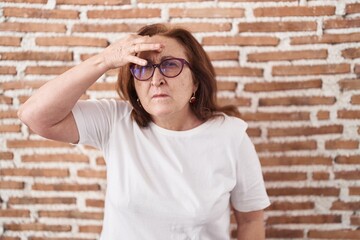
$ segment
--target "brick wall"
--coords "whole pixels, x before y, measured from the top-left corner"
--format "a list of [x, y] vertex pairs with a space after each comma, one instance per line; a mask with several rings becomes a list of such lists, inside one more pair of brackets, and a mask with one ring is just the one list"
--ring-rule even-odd
[[[84, 240], [97, 239], [101, 230], [105, 187], [105, 165], [101, 153], [92, 148], [48, 141], [33, 133], [17, 119], [16, 110], [39, 86], [102, 49], [115, 40], [147, 23], [169, 22], [189, 28], [203, 45], [214, 63], [218, 77], [220, 104], [232, 103], [239, 107], [243, 117], [250, 125], [249, 132], [260, 156], [268, 192], [273, 204], [266, 212], [267, 222], [266, 233], [268, 239], [360, 239], [360, 191], [360, 3], [356, 0], [106, 0], [2, 0], [0, 5], [0, 175], [0, 240], [80, 239]], [[83, 95], [83, 99], [116, 97], [113, 84], [116, 80], [116, 71], [109, 71]]]

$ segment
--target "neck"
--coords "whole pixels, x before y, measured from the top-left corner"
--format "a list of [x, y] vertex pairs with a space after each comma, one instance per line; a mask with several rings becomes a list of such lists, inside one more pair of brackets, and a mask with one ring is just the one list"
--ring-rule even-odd
[[185, 116], [173, 116], [175, 115], [164, 117], [153, 117], [153, 122], [160, 127], [170, 130], [179, 131], [183, 131], [192, 129], [198, 126], [203, 123], [203, 122], [196, 117], [192, 112], [189, 112], [189, 114]]

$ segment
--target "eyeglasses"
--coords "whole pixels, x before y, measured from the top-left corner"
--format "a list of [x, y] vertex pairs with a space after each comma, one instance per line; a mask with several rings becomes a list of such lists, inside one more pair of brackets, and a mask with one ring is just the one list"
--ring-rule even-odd
[[130, 66], [130, 70], [134, 78], [135, 78], [140, 81], [145, 81], [150, 79], [153, 75], [155, 71], [155, 68], [158, 68], [161, 74], [166, 77], [171, 78], [177, 77], [182, 71], [185, 64], [189, 66], [191, 68], [189, 63], [184, 59], [180, 58], [170, 58], [164, 60], [158, 64], [155, 64], [149, 63], [145, 66], [135, 65], [135, 64]]

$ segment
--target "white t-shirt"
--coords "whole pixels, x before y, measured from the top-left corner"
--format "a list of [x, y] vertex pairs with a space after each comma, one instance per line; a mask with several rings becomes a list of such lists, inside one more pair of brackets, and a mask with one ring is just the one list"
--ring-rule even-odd
[[80, 135], [80, 144], [86, 144], [102, 149], [107, 167], [107, 189], [105, 201], [104, 219], [101, 240], [229, 240], [230, 218], [230, 198], [233, 207], [239, 211], [246, 212], [264, 209], [270, 204], [264, 185], [260, 164], [253, 145], [246, 133], [247, 124], [240, 119], [224, 115], [208, 121], [193, 129], [184, 131], [175, 131], [164, 129], [152, 123], [146, 128], [139, 127], [131, 117], [132, 108], [127, 102], [111, 100], [79, 101], [74, 108], [73, 112]]

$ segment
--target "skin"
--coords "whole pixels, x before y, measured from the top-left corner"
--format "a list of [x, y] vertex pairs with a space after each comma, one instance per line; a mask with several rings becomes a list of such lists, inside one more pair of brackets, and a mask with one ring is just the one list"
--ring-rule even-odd
[[[174, 78], [169, 78], [162, 75], [157, 67], [156, 67], [153, 77], [146, 81], [141, 81], [135, 80], [135, 87], [137, 94], [142, 106], [152, 117], [154, 123], [164, 128], [172, 130], [187, 130], [195, 127], [202, 122], [196, 118], [190, 108], [189, 100], [197, 88], [193, 81], [190, 68], [185, 64], [181, 74]], [[184, 47], [174, 39], [161, 36], [153, 36], [150, 41], [161, 43], [164, 47], [162, 51], [158, 53], [154, 52], [147, 52], [140, 55], [140, 57], [148, 60], [153, 63], [158, 63], [165, 59], [173, 57], [186, 59]]]

